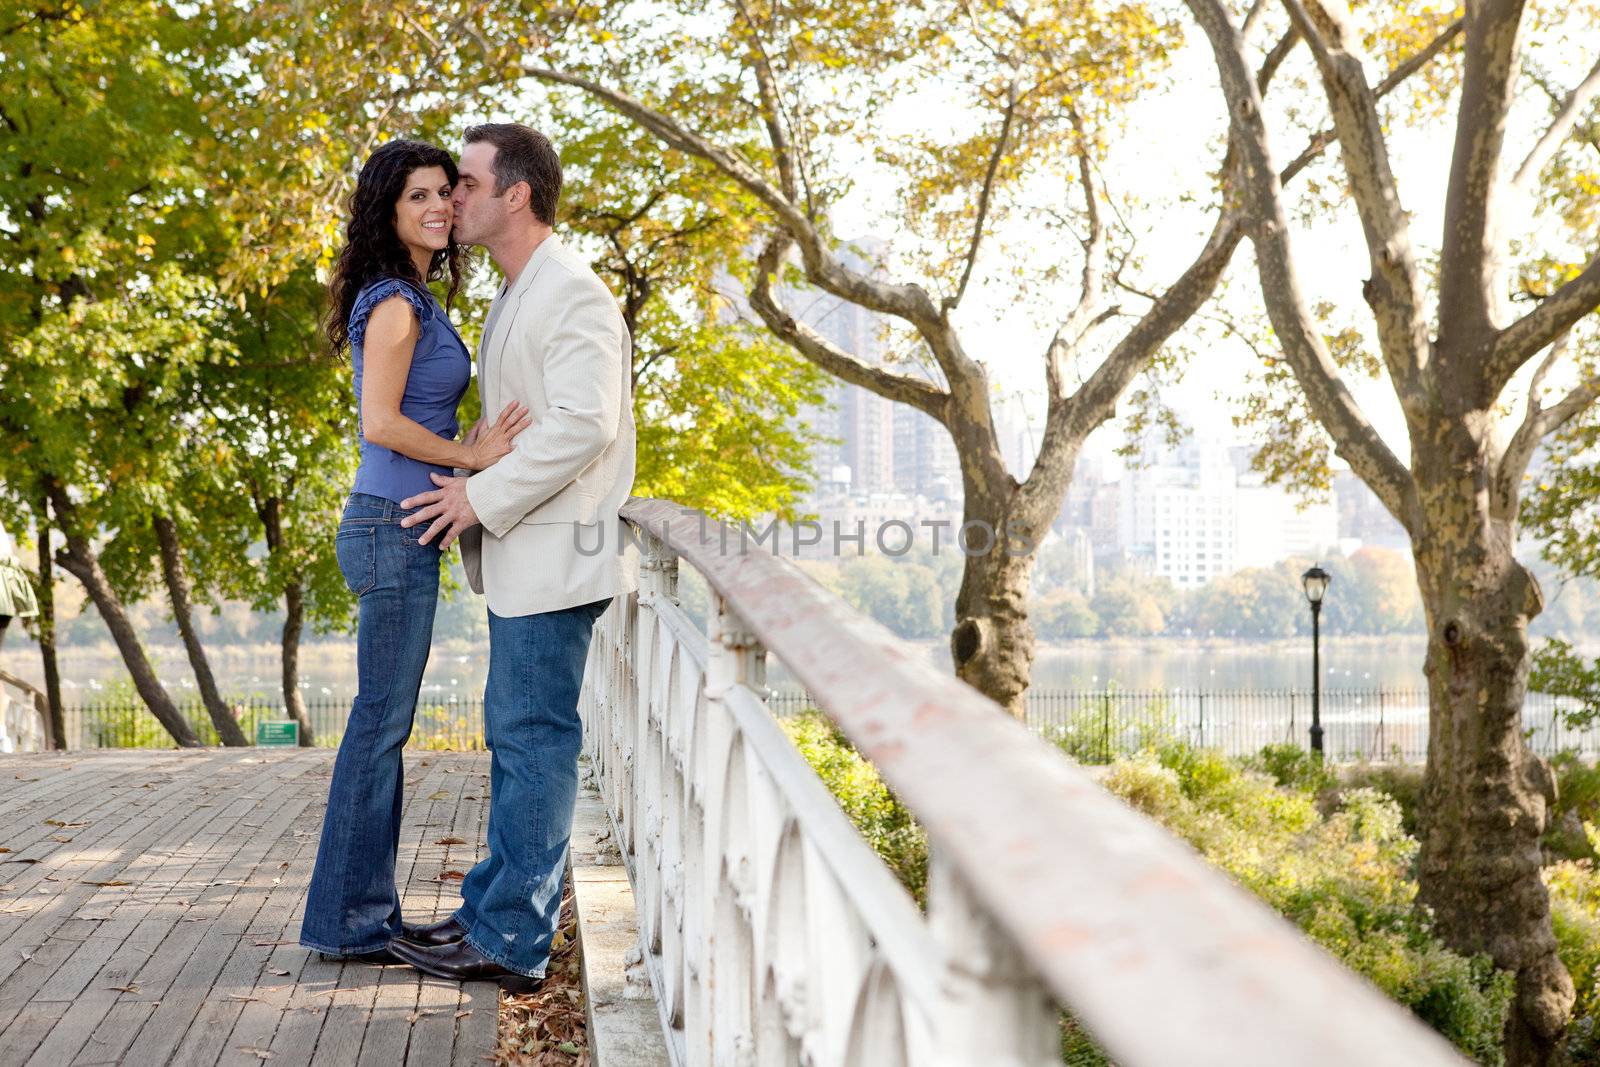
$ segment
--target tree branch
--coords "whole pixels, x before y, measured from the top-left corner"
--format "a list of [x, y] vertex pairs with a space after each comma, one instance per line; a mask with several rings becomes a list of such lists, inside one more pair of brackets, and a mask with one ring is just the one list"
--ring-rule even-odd
[[1591, 377], [1578, 384], [1553, 406], [1546, 408], [1541, 405], [1541, 386], [1546, 375], [1566, 353], [1570, 334], [1562, 334], [1552, 345], [1548, 354], [1536, 369], [1530, 381], [1524, 417], [1496, 463], [1491, 502], [1492, 516], [1508, 523], [1514, 521], [1520, 504], [1521, 483], [1540, 441], [1587, 408], [1600, 396], [1600, 376]]
[[1600, 253], [1597, 253], [1582, 272], [1540, 302], [1523, 317], [1498, 333], [1490, 350], [1485, 371], [1487, 379], [1495, 385], [1495, 395], [1527, 361], [1600, 306]]
[[1334, 440], [1336, 450], [1408, 530], [1415, 528], [1415, 490], [1407, 469], [1386, 445], [1349, 392], [1299, 288], [1278, 178], [1261, 112], [1261, 99], [1242, 51], [1242, 43], [1222, 0], [1185, 0], [1211, 43], [1229, 110], [1231, 131], [1241, 154], [1241, 188], [1268, 313], [1288, 361], [1313, 413]]
[[[1107, 239], [1099, 203], [1101, 194], [1088, 148], [1087, 132], [1077, 109], [1068, 104], [1067, 109], [1077, 140], [1075, 150], [1080, 180], [1083, 186], [1088, 235], [1083, 241], [1084, 256], [1079, 299], [1063, 324], [1051, 346], [1052, 353], [1058, 348], [1057, 342], [1064, 339], [1067, 348], [1075, 349], [1083, 343], [1091, 327], [1102, 320], [1098, 314], [1104, 295], [1104, 282]], [[1060, 390], [1053, 387], [1049, 392], [1052, 397], [1061, 395]], [[1050, 362], [1047, 357], [1047, 377]]]
[[799, 201], [799, 186], [795, 172], [794, 160], [789, 136], [783, 126], [781, 100], [769, 57], [761, 41], [760, 32], [743, 0], [736, 0], [736, 7], [749, 30], [751, 52], [758, 89], [762, 103], [762, 115], [779, 173], [781, 191], [790, 202]]
[[772, 281], [793, 241], [786, 231], [779, 231], [770, 236], [757, 260], [755, 281], [749, 293], [750, 306], [773, 333], [819, 367], [839, 378], [891, 400], [912, 405], [944, 424], [949, 394], [925, 380], [897, 374], [868, 364], [829, 341], [814, 330], [797, 320], [779, 304], [772, 290]]
[[[1518, 37], [1525, 0], [1476, 0], [1466, 5], [1463, 82], [1446, 197], [1439, 283], [1440, 353], [1464, 352], [1474, 362], [1487, 352], [1487, 345], [1455, 342], [1458, 337], [1492, 339], [1502, 301], [1500, 235], [1495, 209], [1500, 189], [1499, 175], [1507, 120], [1518, 63]], [[1479, 379], [1480, 366], [1440, 368], [1440, 372]]]
[[[1432, 61], [1463, 31], [1464, 20], [1458, 19], [1452, 23], [1422, 49], [1395, 67], [1373, 90], [1373, 95], [1377, 100], [1387, 96], [1412, 75]], [[1318, 132], [1310, 140], [1307, 146], [1280, 174], [1280, 182], [1284, 184], [1303, 170], [1336, 139], [1336, 132], [1330, 128]]]
[[1600, 60], [1597, 60], [1584, 80], [1560, 102], [1555, 117], [1518, 168], [1511, 181], [1512, 187], [1520, 192], [1527, 191], [1576, 124], [1583, 110], [1596, 95], [1600, 95]]
[[1367, 82], [1361, 57], [1355, 53], [1358, 37], [1347, 16], [1325, 0], [1283, 0], [1297, 28], [1306, 39], [1316, 61], [1330, 107], [1343, 162], [1367, 244], [1372, 275], [1362, 290], [1375, 318], [1380, 349], [1403, 406], [1414, 408], [1421, 390], [1418, 380], [1432, 345], [1423, 300], [1424, 288], [1411, 240], [1407, 218], [1391, 166], [1376, 97]]
[[941, 313], [946, 316], [959, 305], [971, 279], [985, 228], [996, 176], [1009, 141], [1018, 101], [1016, 84], [1012, 81], [1007, 88], [1007, 103], [1003, 114], [1001, 128], [988, 162], [978, 200], [976, 217], [962, 275], [956, 291], [941, 302]]

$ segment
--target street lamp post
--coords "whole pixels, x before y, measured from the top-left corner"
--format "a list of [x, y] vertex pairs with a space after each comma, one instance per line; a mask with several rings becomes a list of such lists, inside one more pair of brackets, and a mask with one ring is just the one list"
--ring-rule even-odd
[[1320, 720], [1320, 608], [1332, 576], [1318, 566], [1314, 566], [1302, 574], [1303, 588], [1311, 609], [1313, 624], [1313, 669], [1312, 724], [1310, 730], [1311, 749], [1320, 756], [1323, 751], [1323, 731]]

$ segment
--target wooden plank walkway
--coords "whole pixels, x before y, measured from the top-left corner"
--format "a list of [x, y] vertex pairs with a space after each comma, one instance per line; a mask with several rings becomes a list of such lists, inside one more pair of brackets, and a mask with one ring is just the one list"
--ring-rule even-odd
[[[328, 961], [296, 944], [333, 763], [332, 750], [252, 749], [168, 751], [121, 750], [0, 756], [0, 1067], [125, 1065], [383, 1067], [465, 1067], [489, 1060], [497, 1032], [498, 988], [485, 982], [458, 986], [408, 969]], [[397, 874], [406, 921], [432, 921], [454, 909], [459, 882], [440, 875], [470, 869], [483, 848], [488, 806], [488, 754], [408, 751], [406, 794]]]

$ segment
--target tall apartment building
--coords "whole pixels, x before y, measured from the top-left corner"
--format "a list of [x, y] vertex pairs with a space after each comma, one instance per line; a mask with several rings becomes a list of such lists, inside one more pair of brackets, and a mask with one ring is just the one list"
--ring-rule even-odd
[[1123, 476], [1117, 503], [1117, 540], [1123, 554], [1153, 575], [1166, 578], [1179, 588], [1192, 588], [1245, 567], [1268, 566], [1290, 556], [1314, 556], [1337, 547], [1339, 539], [1338, 511], [1331, 502], [1305, 505], [1282, 488], [1265, 484], [1259, 475], [1240, 471], [1229, 446], [1217, 439], [1191, 436], [1175, 449], [1154, 446]]
[[963, 494], [959, 463], [953, 440], [944, 427], [922, 411], [905, 404], [895, 404], [894, 409], [894, 478], [896, 487], [903, 493], [923, 496], [931, 500], [960, 500]]

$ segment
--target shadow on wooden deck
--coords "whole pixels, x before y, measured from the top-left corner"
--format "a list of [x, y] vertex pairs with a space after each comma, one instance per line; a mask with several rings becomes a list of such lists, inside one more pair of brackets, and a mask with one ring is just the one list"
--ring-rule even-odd
[[[126, 750], [0, 756], [0, 1067], [87, 1065], [286, 1065], [452, 1067], [481, 1064], [495, 1043], [499, 992], [493, 984], [456, 985], [403, 968], [327, 962], [296, 943], [333, 762], [332, 750], [208, 749], [167, 752]], [[457, 900], [457, 881], [439, 878], [444, 871], [468, 871], [482, 848], [488, 804], [487, 753], [407, 752], [405, 809], [397, 874], [407, 921], [426, 921], [449, 914]]]

